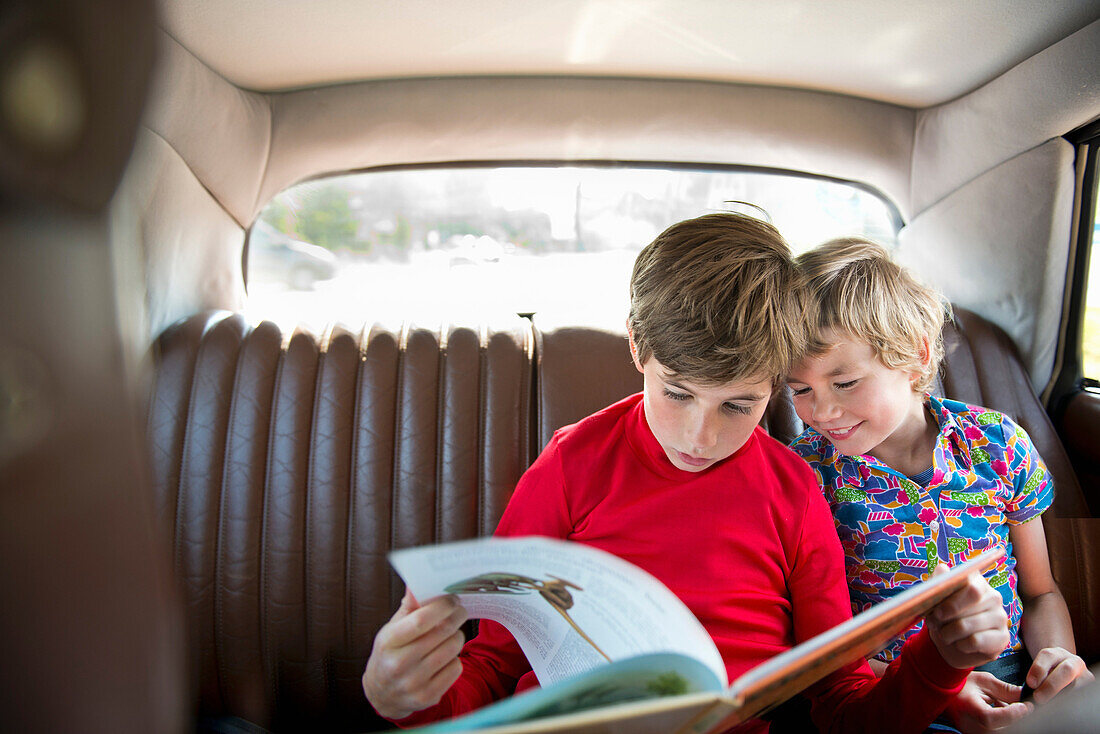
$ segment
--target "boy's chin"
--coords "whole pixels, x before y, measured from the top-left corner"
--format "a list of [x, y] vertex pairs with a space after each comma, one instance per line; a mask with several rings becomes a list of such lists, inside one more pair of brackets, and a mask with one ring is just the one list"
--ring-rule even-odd
[[869, 455], [875, 446], [867, 446], [852, 442], [840, 442], [829, 440], [839, 454], [851, 457]]

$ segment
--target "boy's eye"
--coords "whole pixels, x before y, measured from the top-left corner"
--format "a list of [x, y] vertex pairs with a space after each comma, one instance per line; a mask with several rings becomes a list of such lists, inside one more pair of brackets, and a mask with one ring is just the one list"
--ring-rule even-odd
[[798, 396], [808, 394], [810, 391], [809, 386], [797, 387], [790, 386], [791, 391], [794, 396]]
[[725, 407], [727, 411], [743, 415], [751, 413], [751, 409], [748, 407], [734, 403], [724, 403]]
[[856, 385], [858, 381], [858, 379], [852, 380], [846, 382], [836, 383], [836, 387], [839, 389], [848, 389]]
[[675, 392], [665, 387], [664, 392], [666, 397], [672, 400], [679, 401], [684, 401], [690, 398], [690, 394]]

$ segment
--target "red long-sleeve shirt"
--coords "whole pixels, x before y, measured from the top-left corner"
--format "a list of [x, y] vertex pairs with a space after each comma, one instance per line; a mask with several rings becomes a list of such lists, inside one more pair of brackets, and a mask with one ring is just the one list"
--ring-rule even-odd
[[[841, 550], [830, 512], [806, 463], [759, 428], [733, 456], [701, 473], [684, 472], [671, 464], [648, 427], [639, 393], [559, 431], [521, 479], [496, 531], [499, 536], [544, 535], [586, 543], [622, 557], [659, 578], [690, 608], [714, 639], [731, 680], [786, 649], [848, 619], [851, 615]], [[948, 666], [924, 632], [910, 641], [903, 655], [879, 681], [864, 661], [851, 665], [810, 688], [814, 719], [822, 730], [850, 731], [890, 729], [923, 731], [961, 687], [967, 673]], [[465, 713], [537, 684], [528, 662], [511, 635], [498, 624], [483, 619], [478, 635], [466, 644], [461, 655], [463, 674], [437, 705], [394, 723], [409, 727]], [[766, 722], [755, 721], [748, 731], [766, 731]]]

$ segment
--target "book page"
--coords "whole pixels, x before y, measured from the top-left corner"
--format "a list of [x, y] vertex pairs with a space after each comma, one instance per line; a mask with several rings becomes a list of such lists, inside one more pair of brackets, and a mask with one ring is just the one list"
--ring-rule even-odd
[[653, 576], [609, 553], [585, 545], [552, 539], [527, 537], [483, 539], [400, 550], [390, 553], [390, 561], [419, 602], [447, 593], [456, 593], [472, 617], [490, 619], [504, 625], [515, 637], [543, 687], [609, 662], [651, 652], [678, 652], [698, 659], [726, 685], [725, 666], [708, 633], [682, 602]]

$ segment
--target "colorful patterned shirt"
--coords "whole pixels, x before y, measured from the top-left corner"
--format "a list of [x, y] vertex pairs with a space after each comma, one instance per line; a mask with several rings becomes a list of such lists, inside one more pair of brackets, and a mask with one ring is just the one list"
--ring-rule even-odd
[[[926, 489], [869, 455], [847, 456], [840, 453], [826, 437], [808, 428], [790, 446], [812, 466], [832, 511], [845, 555], [846, 570], [854, 612], [861, 611], [898, 593], [914, 582], [927, 578], [939, 561], [947, 561], [954, 565], [998, 544], [1007, 550], [1004, 558], [984, 575], [1002, 596], [1010, 622], [1011, 644], [1004, 654], [1021, 649], [1019, 626], [1022, 611], [1008, 526], [1023, 523], [1040, 515], [1053, 501], [1053, 480], [1025, 431], [1004, 414], [959, 402], [925, 395], [926, 406], [940, 428], [932, 458], [934, 473]], [[905, 639], [920, 629], [920, 621], [876, 656], [887, 662], [897, 656]]]

